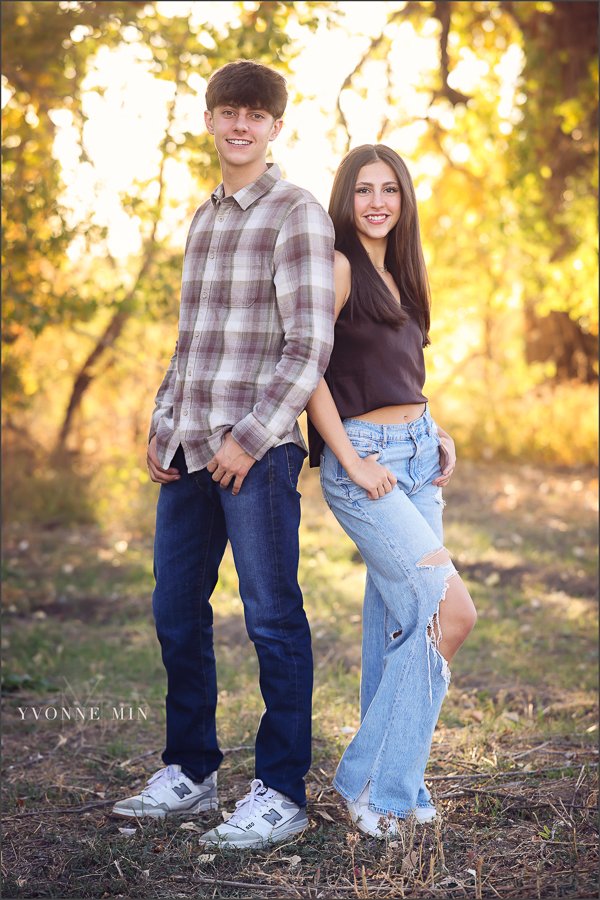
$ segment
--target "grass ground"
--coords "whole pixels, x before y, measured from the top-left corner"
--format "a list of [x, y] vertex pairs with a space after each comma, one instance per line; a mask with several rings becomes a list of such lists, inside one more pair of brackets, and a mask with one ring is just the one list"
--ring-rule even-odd
[[[597, 849], [597, 481], [594, 471], [477, 464], [462, 462], [446, 492], [446, 542], [471, 589], [480, 614], [476, 629], [454, 662], [451, 687], [436, 731], [427, 776], [441, 816], [435, 824], [416, 829], [409, 821], [395, 837], [379, 842], [352, 830], [343, 802], [330, 785], [340, 755], [357, 725], [363, 564], [320, 498], [315, 472], [304, 471], [301, 579], [313, 635], [315, 657], [314, 760], [308, 779], [310, 829], [285, 845], [241, 853], [200, 853], [196, 833], [220, 821], [222, 812], [133, 824], [110, 815], [112, 802], [139, 788], [159, 765], [163, 739], [165, 679], [151, 616], [151, 509], [156, 489], [143, 485], [134, 515], [106, 516], [104, 526], [63, 527], [56, 519], [9, 522], [4, 530], [3, 728], [4, 840], [2, 867], [4, 896], [28, 898], [191, 897], [597, 897]], [[218, 728], [225, 759], [219, 774], [221, 810], [231, 810], [253, 775], [253, 736], [262, 709], [254, 651], [245, 634], [235, 572], [228, 554], [214, 599], [219, 680]]]

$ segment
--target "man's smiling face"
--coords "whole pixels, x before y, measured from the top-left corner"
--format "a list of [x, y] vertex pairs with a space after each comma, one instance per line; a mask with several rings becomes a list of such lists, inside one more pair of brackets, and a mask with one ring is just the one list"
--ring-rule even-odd
[[205, 111], [205, 120], [209, 133], [214, 136], [216, 148], [222, 163], [235, 167], [252, 166], [265, 158], [269, 142], [274, 140], [279, 133], [283, 124], [282, 119], [275, 120], [272, 115], [262, 108], [237, 107], [230, 105], [216, 106], [213, 112]]

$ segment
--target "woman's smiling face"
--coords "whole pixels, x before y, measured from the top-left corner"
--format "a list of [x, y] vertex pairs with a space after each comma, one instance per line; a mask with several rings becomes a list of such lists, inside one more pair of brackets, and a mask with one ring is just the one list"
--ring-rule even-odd
[[397, 223], [400, 215], [401, 205], [400, 188], [396, 174], [388, 164], [380, 160], [360, 168], [355, 188], [354, 201], [354, 220], [358, 232], [371, 240], [376, 240], [385, 237]]

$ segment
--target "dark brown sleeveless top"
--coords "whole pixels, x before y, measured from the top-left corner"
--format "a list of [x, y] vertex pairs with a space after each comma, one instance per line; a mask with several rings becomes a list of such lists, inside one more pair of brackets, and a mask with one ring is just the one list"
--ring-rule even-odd
[[[352, 418], [386, 406], [422, 403], [428, 401], [422, 392], [426, 377], [423, 349], [423, 334], [409, 304], [404, 307], [411, 317], [400, 330], [375, 321], [355, 301], [352, 311], [350, 299], [341, 310], [335, 326], [333, 350], [325, 377], [341, 419]], [[325, 443], [309, 419], [308, 428], [310, 467], [318, 466]]]

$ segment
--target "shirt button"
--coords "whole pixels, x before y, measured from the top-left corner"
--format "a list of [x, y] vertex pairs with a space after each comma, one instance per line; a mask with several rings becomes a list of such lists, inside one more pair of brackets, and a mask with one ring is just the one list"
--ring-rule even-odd
[[188, 411], [186, 410], [184, 410], [182, 414], [185, 416], [187, 416], [188, 415]]
[[210, 253], [209, 256], [209, 258], [212, 258], [210, 259], [214, 258], [214, 253]]
[[199, 337], [199, 333], [197, 330], [194, 334], [195, 337]]
[[224, 221], [224, 217], [223, 216], [219, 216], [221, 217], [218, 217], [218, 221]]
[[207, 296], [207, 292], [203, 292], [202, 295], [203, 298], [206, 298]]
[[187, 374], [189, 375], [187, 376], [192, 376], [192, 370], [190, 370], [192, 369], [188, 370]]

